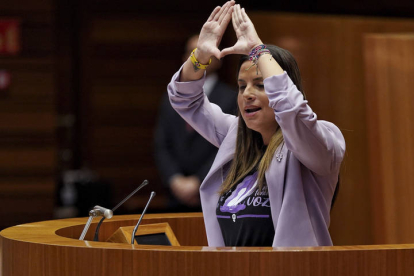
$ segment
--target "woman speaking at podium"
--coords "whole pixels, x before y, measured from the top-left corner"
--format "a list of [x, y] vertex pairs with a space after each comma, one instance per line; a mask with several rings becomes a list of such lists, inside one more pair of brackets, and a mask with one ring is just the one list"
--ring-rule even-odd
[[[330, 210], [345, 149], [345, 141], [339, 129], [330, 122], [319, 120], [308, 104], [303, 93], [299, 71], [296, 61], [288, 51], [275, 46], [263, 44], [246, 12], [232, 0], [220, 7], [216, 7], [201, 30], [197, 47], [168, 85], [168, 92], [172, 106], [191, 126], [210, 142], [219, 148], [215, 161], [200, 188], [201, 201], [209, 246], [328, 246], [332, 244], [328, 229], [330, 221]], [[242, 54], [238, 70], [238, 104], [239, 116], [225, 115], [219, 107], [209, 102], [203, 91], [205, 71], [212, 55], [220, 59], [229, 54]], [[217, 48], [231, 19], [238, 40], [235, 45], [221, 51]]]

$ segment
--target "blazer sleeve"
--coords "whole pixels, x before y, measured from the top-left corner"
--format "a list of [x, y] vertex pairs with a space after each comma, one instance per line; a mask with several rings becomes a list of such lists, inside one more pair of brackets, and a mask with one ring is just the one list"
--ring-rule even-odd
[[317, 115], [313, 112], [308, 103], [289, 77], [285, 71], [283, 74], [269, 77], [264, 80], [265, 91], [269, 99], [269, 106], [273, 108], [275, 113], [275, 118], [282, 130], [286, 146], [302, 164], [315, 173], [319, 175], [326, 175], [339, 170], [340, 165], [343, 159], [345, 151], [345, 141], [340, 129], [328, 121], [317, 120]]
[[182, 68], [173, 76], [173, 77], [168, 86], [168, 93], [171, 105], [180, 115], [190, 125], [201, 135], [211, 143], [217, 147], [219, 147], [227, 134], [233, 122], [237, 120], [235, 116], [224, 113], [219, 106], [210, 103], [203, 90], [205, 76], [199, 80], [187, 82], [178, 82]]

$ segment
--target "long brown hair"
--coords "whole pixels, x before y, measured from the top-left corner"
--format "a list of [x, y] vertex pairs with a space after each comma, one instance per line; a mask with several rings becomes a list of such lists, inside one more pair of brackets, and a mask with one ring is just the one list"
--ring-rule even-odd
[[[265, 173], [268, 169], [270, 165], [276, 150], [283, 142], [283, 134], [280, 126], [272, 137], [266, 149], [265, 148], [261, 134], [247, 127], [238, 109], [238, 128], [235, 153], [230, 169], [218, 193], [222, 194], [228, 191], [250, 173], [254, 169], [258, 169], [258, 179], [259, 189], [263, 188], [265, 177]], [[299, 69], [296, 61], [293, 56], [289, 51], [273, 45], [265, 45], [271, 52], [272, 56], [281, 67], [289, 76], [298, 89], [305, 96], [303, 91]], [[242, 56], [239, 62], [237, 74], [238, 76], [242, 64], [249, 59], [248, 56]]]

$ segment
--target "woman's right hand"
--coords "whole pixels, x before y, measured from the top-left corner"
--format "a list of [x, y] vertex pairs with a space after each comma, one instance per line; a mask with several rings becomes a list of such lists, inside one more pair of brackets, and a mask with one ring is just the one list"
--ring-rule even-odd
[[195, 55], [198, 61], [203, 64], [207, 64], [212, 55], [213, 56], [220, 60], [221, 51], [217, 48], [220, 43], [223, 35], [230, 21], [234, 4], [235, 4], [235, 1], [228, 1], [221, 7], [216, 7], [213, 11], [205, 24], [204, 24], [200, 33], [196, 51]]

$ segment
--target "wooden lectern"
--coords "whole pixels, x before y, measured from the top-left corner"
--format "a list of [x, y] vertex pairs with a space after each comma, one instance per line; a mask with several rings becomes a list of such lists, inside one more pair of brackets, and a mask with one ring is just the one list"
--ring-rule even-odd
[[[168, 223], [157, 223], [144, 225], [140, 227], [135, 235], [135, 243], [139, 244], [154, 245], [165, 245], [180, 246], [180, 245], [171, 228]], [[109, 242], [118, 243], [131, 244], [132, 233], [135, 226], [128, 226], [126, 227], [121, 227], [112, 235], [105, 241]], [[147, 236], [152, 236], [153, 238], [148, 239]], [[139, 240], [140, 236], [143, 239]]]
[[[91, 242], [97, 222], [93, 223], [84, 241], [78, 239], [88, 218], [76, 218], [23, 224], [0, 231], [0, 276], [48, 276], [75, 275], [79, 276], [166, 275], [224, 275], [228, 276], [237, 275], [333, 275], [337, 276], [378, 275], [414, 275], [414, 244], [398, 245], [350, 246], [281, 248], [239, 247], [207, 247], [203, 218], [201, 213], [188, 213], [184, 214], [160, 214], [146, 215], [142, 221], [142, 226], [160, 223], [168, 223], [181, 246], [132, 245], [127, 243]], [[137, 223], [140, 215], [129, 215], [125, 216], [116, 216], [104, 222], [101, 228], [100, 241], [106, 241], [121, 227], [130, 227]]]

